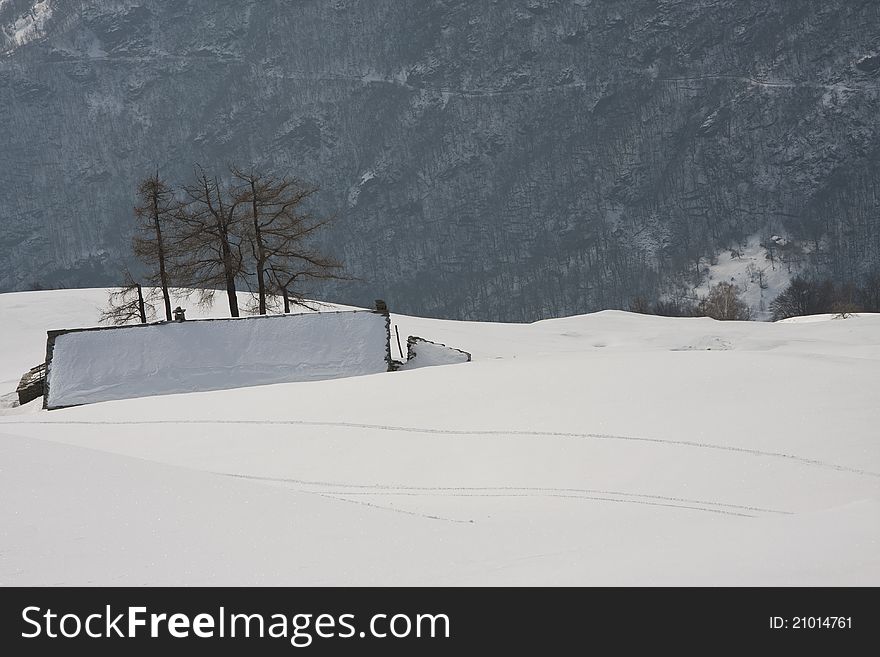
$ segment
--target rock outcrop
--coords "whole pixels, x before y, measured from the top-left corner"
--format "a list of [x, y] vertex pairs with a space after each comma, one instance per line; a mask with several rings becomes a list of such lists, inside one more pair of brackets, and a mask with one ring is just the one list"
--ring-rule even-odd
[[189, 177], [192, 164], [252, 163], [301, 176], [323, 187], [314, 211], [339, 216], [326, 241], [357, 281], [315, 288], [314, 293], [365, 306], [379, 292], [401, 313], [518, 321], [626, 305], [635, 296], [649, 297], [698, 283], [706, 258], [751, 236], [783, 235], [798, 249], [799, 265], [849, 281], [880, 265], [880, 40], [880, 4], [872, 0], [602, 0], [428, 0], [424, 2], [311, 0], [288, 3], [233, 0], [5, 0], [0, 12], [0, 291], [34, 286], [114, 284], [128, 248], [135, 181], [158, 168], [172, 180]]

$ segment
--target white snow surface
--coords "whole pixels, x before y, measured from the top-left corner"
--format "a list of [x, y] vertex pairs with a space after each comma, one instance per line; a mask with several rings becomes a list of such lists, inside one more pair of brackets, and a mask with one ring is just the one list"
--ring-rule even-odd
[[880, 313], [861, 313], [847, 313], [845, 316], [839, 313], [825, 314], [821, 314], [806, 316], [799, 316], [778, 320], [778, 323], [800, 323], [798, 324], [831, 321], [838, 321], [860, 317], [871, 317], [880, 318]]
[[[46, 412], [36, 403], [0, 412], [0, 585], [370, 585], [880, 585], [880, 316], [807, 323], [718, 322], [704, 318], [661, 318], [614, 311], [521, 325], [445, 321], [393, 315], [402, 335], [418, 335], [472, 352], [471, 364], [335, 379], [114, 401]], [[42, 359], [46, 329], [85, 324], [107, 294], [99, 289], [0, 295], [0, 380], [10, 392], [22, 372]]]
[[173, 393], [193, 392], [364, 375], [386, 371], [387, 333], [385, 316], [367, 311], [344, 311], [222, 320], [202, 320], [165, 323], [62, 334], [56, 338], [48, 374], [48, 404], [49, 408]]
[[412, 357], [404, 364], [403, 369], [413, 369], [423, 367], [457, 364], [469, 362], [467, 354], [460, 350], [455, 348], [451, 348], [445, 345], [422, 339], [415, 342]]

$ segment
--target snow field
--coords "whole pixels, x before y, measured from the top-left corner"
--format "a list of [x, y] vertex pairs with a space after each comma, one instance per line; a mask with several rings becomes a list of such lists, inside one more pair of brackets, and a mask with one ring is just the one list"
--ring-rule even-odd
[[[357, 377], [131, 399], [47, 412], [29, 405], [0, 416], [1, 584], [105, 584], [708, 585], [877, 585], [880, 581], [880, 402], [880, 316], [829, 321], [766, 323], [651, 317], [611, 311], [526, 325], [457, 322], [392, 315], [402, 335], [420, 335], [473, 353], [473, 363]], [[72, 316], [104, 291], [74, 290], [0, 296], [3, 339], [0, 343], [0, 380], [13, 381], [39, 358], [41, 346], [33, 334], [57, 326], [63, 308]]]

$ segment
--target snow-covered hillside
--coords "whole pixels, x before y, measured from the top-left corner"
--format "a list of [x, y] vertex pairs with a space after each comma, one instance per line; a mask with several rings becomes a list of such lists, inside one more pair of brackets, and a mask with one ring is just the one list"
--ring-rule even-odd
[[[0, 584], [413, 584], [513, 584], [880, 585], [880, 396], [880, 316], [810, 322], [732, 323], [605, 312], [525, 325], [472, 323], [392, 316], [402, 336], [417, 335], [472, 352], [474, 362], [340, 379], [126, 400], [46, 412], [35, 403], [0, 416]], [[0, 295], [0, 392], [12, 392], [19, 375], [42, 359], [46, 329], [93, 324], [105, 293], [97, 289]]]
[[[38, 0], [30, 3], [26, 10], [20, 13], [16, 12], [10, 24], [0, 24], [0, 53], [5, 54], [40, 37], [44, 34], [48, 21], [52, 18], [53, 12], [52, 0]], [[0, 0], [0, 10], [4, 9], [9, 0]]]
[[[772, 319], [771, 303], [790, 285], [792, 280], [799, 272], [799, 266], [791, 262], [784, 262], [778, 253], [774, 256], [762, 245], [758, 235], [752, 235], [735, 249], [720, 251], [714, 262], [705, 268], [706, 278], [695, 291], [697, 298], [705, 298], [709, 293], [711, 288], [719, 283], [732, 283], [738, 287], [743, 301], [750, 310], [752, 318], [763, 321]], [[783, 237], [775, 236], [776, 240], [770, 240], [775, 251], [783, 249], [787, 244]]]

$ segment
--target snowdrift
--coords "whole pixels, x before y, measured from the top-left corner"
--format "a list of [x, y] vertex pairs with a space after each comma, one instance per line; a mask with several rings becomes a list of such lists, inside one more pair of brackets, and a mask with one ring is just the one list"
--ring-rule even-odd
[[388, 319], [386, 315], [369, 311], [350, 311], [294, 315], [253, 317], [237, 319], [191, 321], [120, 327], [50, 332], [47, 350], [47, 374], [45, 406], [50, 409], [97, 402], [148, 396], [338, 378], [386, 372], [389, 364]]
[[407, 340], [407, 361], [401, 369], [406, 369], [463, 363], [471, 361], [471, 355], [467, 352], [415, 336], [410, 336]]

